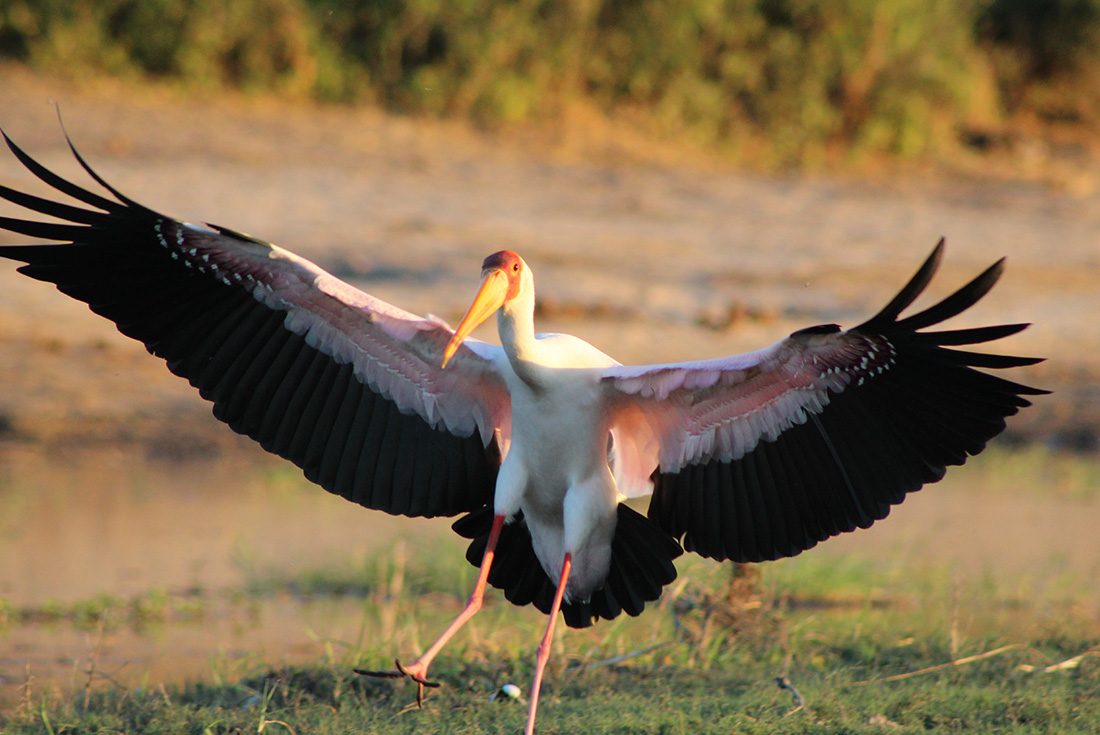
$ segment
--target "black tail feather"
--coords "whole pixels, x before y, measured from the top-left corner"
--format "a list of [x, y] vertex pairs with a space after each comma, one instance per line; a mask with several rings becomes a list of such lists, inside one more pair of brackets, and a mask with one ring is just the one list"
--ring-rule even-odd
[[[641, 613], [646, 603], [658, 599], [664, 586], [675, 579], [676, 571], [672, 561], [682, 553], [680, 546], [654, 523], [625, 505], [619, 504], [616, 531], [612, 543], [611, 566], [606, 583], [586, 601], [563, 601], [562, 612], [566, 624], [575, 628], [589, 627], [598, 619], [612, 619], [622, 612], [635, 616]], [[556, 588], [535, 555], [529, 531], [521, 513], [502, 529], [488, 583], [504, 591], [506, 599], [517, 605], [532, 603], [543, 613], [549, 613]], [[465, 514], [452, 525], [453, 530], [461, 536], [472, 540], [467, 550], [467, 560], [476, 567], [481, 564], [487, 544], [493, 516], [492, 508], [487, 507]]]

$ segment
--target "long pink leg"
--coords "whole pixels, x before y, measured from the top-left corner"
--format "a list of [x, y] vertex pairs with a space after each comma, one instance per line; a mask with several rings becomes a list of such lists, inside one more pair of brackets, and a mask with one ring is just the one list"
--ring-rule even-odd
[[564, 593], [571, 568], [571, 553], [565, 553], [560, 579], [550, 613], [547, 628], [543, 638], [537, 650], [536, 671], [531, 691], [531, 697], [525, 735], [533, 735], [539, 695], [544, 672], [549, 659], [555, 625], [562, 602]]
[[393, 678], [408, 676], [418, 683], [417, 700], [418, 706], [422, 706], [424, 687], [439, 687], [438, 683], [426, 680], [429, 665], [445, 645], [469, 619], [473, 617], [482, 607], [484, 593], [498, 540], [505, 521], [505, 515], [495, 515], [476, 584], [464, 608], [433, 644], [411, 665], [405, 666], [394, 660], [399, 673], [356, 670], [360, 674]]

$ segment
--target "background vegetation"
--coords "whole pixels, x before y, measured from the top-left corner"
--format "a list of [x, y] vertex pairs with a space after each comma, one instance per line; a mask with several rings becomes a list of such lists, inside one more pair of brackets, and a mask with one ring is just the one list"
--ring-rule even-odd
[[0, 55], [46, 71], [80, 77], [107, 75], [173, 80], [190, 88], [273, 92], [328, 102], [377, 104], [402, 113], [465, 118], [491, 126], [559, 120], [568, 115], [597, 114], [662, 136], [720, 148], [737, 159], [770, 167], [818, 165], [842, 157], [887, 156], [913, 159], [940, 157], [962, 147], [1007, 145], [1022, 132], [1053, 134], [1094, 129], [1100, 115], [1100, 0], [505, 0], [163, 0], [0, 0]]

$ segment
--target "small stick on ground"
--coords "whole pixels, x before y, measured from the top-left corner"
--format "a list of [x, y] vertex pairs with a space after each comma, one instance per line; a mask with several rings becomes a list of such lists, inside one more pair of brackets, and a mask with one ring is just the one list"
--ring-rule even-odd
[[31, 712], [32, 700], [32, 683], [34, 678], [31, 672], [30, 662], [28, 660], [25, 664], [25, 674], [24, 683], [22, 687], [22, 695], [19, 714], [26, 715]]
[[671, 641], [665, 641], [635, 651], [599, 661], [581, 664], [576, 666], [574, 670], [583, 670], [605, 666], [612, 666], [646, 654], [671, 644]]
[[805, 708], [804, 699], [800, 693], [786, 677], [781, 676], [775, 678], [775, 682], [780, 689], [788, 691], [791, 693], [797, 705], [794, 709], [787, 713], [788, 715]]
[[1080, 663], [1085, 659], [1092, 656], [1100, 656], [1100, 647], [1096, 647], [1069, 659], [1043, 667], [1039, 667], [1027, 664], [1022, 664], [1016, 667], [1018, 671], [1031, 672], [1039, 671], [1045, 673], [1050, 673], [1077, 668]]
[[859, 686], [876, 683], [900, 680], [951, 667], [963, 665], [989, 658], [1014, 649], [1031, 649], [1024, 644], [1011, 644], [993, 650], [914, 671], [882, 678], [853, 682], [850, 686]]
[[91, 651], [85, 680], [83, 708], [86, 713], [89, 710], [92, 685], [96, 672], [98, 660], [102, 645], [102, 642], [108, 610], [106, 608], [100, 616], [95, 644]]

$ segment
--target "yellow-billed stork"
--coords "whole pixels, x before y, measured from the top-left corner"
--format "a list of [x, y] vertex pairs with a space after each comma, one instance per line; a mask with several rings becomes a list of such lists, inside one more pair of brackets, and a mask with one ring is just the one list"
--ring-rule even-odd
[[[80, 164], [113, 198], [80, 187], [38, 164], [4, 135], [11, 152], [39, 179], [78, 202], [69, 205], [0, 186], [3, 199], [60, 221], [0, 217], [0, 228], [56, 243], [0, 247], [0, 256], [25, 263], [18, 270], [88, 304], [197, 388], [221, 421], [295, 464], [323, 488], [369, 508], [411, 516], [462, 516], [453, 528], [472, 540], [466, 557], [481, 568], [473, 594], [457, 619], [414, 664], [375, 674], [413, 677], [422, 696], [431, 661], [454, 632], [480, 608], [486, 583], [502, 589], [511, 603], [534, 606], [551, 616], [537, 654], [526, 732], [533, 732], [538, 695], [558, 611], [574, 627], [641, 611], [676, 575], [672, 561], [685, 549], [716, 559], [756, 562], [798, 554], [830, 536], [873, 524], [910, 493], [976, 454], [1005, 427], [1005, 419], [1042, 391], [974, 369], [1030, 365], [1038, 359], [951, 349], [1006, 337], [1026, 328], [1021, 324], [922, 332], [970, 307], [991, 289], [1003, 270], [1000, 261], [939, 303], [902, 319], [900, 315], [926, 287], [943, 257], [942, 240], [911, 280], [877, 315], [848, 331], [831, 324], [805, 328], [758, 352], [678, 364], [625, 366], [572, 335], [535, 334], [533, 271], [518, 254], [502, 250], [483, 261], [481, 288], [457, 331], [374, 298], [288, 251], [222, 227], [182, 223], [140, 205], [108, 185], [69, 145]], [[496, 313], [501, 348], [468, 337], [473, 327]], [[652, 492], [647, 518], [620, 501]]]

